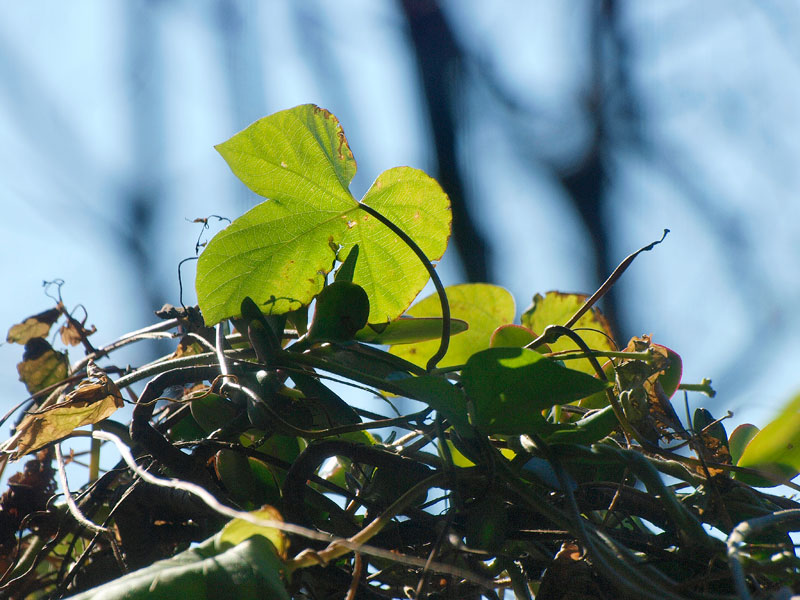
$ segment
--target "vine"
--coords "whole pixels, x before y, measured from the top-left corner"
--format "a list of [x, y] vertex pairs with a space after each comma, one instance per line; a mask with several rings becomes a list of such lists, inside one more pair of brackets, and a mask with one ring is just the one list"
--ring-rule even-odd
[[[197, 306], [165, 307], [156, 313], [162, 321], [99, 347], [90, 343], [85, 309], [68, 311], [58, 283], [55, 306], [10, 327], [7, 341], [25, 346], [18, 372], [30, 395], [2, 420], [21, 413], [2, 449], [4, 463], [28, 457], [0, 499], [0, 591], [8, 598], [143, 598], [147, 597], [314, 598], [501, 598], [624, 597], [668, 599], [782, 597], [798, 588], [800, 565], [789, 533], [800, 528], [800, 503], [763, 489], [786, 484], [800, 472], [800, 397], [762, 430], [747, 424], [731, 432], [702, 407], [681, 421], [671, 403], [677, 392], [714, 395], [710, 380], [683, 383], [681, 356], [645, 335], [620, 345], [595, 305], [639, 255], [661, 243], [667, 235], [627, 256], [595, 294], [538, 293], [519, 321], [509, 292], [486, 283], [443, 287], [434, 266], [445, 250], [451, 226], [448, 198], [433, 178], [404, 166], [382, 173], [360, 202], [348, 190], [357, 165], [340, 124], [329, 112], [307, 104], [265, 117], [217, 147], [234, 173], [265, 200], [203, 244], [198, 237]], [[168, 338], [175, 351], [152, 363], [123, 369], [112, 362], [120, 347]], [[336, 391], [333, 382], [371, 394], [369, 409]], [[74, 475], [88, 455], [87, 480], [76, 488]], [[410, 306], [430, 278], [437, 292]], [[47, 339], [59, 321], [63, 350]], [[71, 364], [67, 349], [77, 345], [85, 355]], [[128, 421], [119, 410], [126, 402], [134, 406]]]

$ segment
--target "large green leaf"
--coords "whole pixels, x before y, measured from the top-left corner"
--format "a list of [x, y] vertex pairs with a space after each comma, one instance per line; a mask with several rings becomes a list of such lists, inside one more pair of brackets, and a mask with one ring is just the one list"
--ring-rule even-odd
[[[539, 335], [548, 325], [564, 325], [584, 303], [588, 296], [550, 291], [543, 296], [536, 294], [533, 299], [533, 303], [522, 316], [521, 323]], [[592, 350], [616, 350], [608, 322], [599, 311], [592, 309], [584, 314], [571, 329], [574, 329]], [[578, 349], [573, 341], [565, 336], [548, 345], [552, 352]], [[570, 368], [593, 374], [596, 373], [588, 359], [570, 360]]]
[[150, 566], [130, 573], [106, 584], [73, 597], [73, 600], [205, 600], [215, 600], [221, 598], [236, 600], [258, 600], [264, 598], [279, 600], [289, 600], [289, 595], [281, 579], [281, 570], [286, 569], [269, 539], [261, 535], [255, 535], [232, 547], [219, 543], [219, 535], [209, 539], [197, 547], [187, 550], [169, 559], [156, 562]]
[[[344, 257], [356, 243], [360, 249], [352, 281], [365, 288], [371, 303], [369, 323], [390, 321], [403, 312], [426, 283], [429, 275], [412, 250], [387, 227], [361, 209], [348, 188], [357, 167], [339, 122], [331, 113], [312, 105], [302, 105], [261, 119], [216, 148], [234, 172], [251, 190], [270, 199], [247, 212], [212, 239], [198, 261], [196, 285], [199, 304], [208, 325], [238, 314], [243, 297], [250, 296], [267, 313], [284, 313], [309, 303], [322, 288], [326, 274], [331, 271], [337, 251]], [[450, 210], [448, 198], [436, 181], [421, 171], [403, 166], [382, 173], [362, 200], [388, 218], [412, 238], [431, 261], [442, 257], [450, 231]]]
[[534, 351], [522, 348], [507, 347], [484, 350], [470, 357], [462, 372], [462, 380], [466, 393], [474, 403], [475, 425], [484, 432], [511, 435], [535, 432], [542, 433], [546, 426], [541, 411], [555, 405], [574, 401], [606, 388], [607, 384], [584, 373], [566, 368]]
[[[492, 334], [499, 326], [513, 321], [515, 316], [515, 307], [513, 298], [507, 290], [498, 286], [480, 283], [447, 286], [446, 290], [452, 317], [468, 322], [468, 330], [451, 339], [447, 354], [439, 363], [439, 367], [445, 367], [464, 364], [471, 355], [490, 346]], [[429, 358], [435, 353], [439, 346], [439, 339], [425, 342], [392, 346], [390, 352], [420, 366], [424, 366]], [[423, 299], [408, 310], [407, 315], [414, 317], [442, 317], [439, 295], [433, 294]]]

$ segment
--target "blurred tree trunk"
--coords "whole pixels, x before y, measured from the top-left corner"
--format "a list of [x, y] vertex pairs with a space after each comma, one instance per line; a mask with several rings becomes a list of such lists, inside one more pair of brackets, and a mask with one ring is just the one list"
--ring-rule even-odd
[[493, 278], [490, 257], [490, 250], [483, 235], [476, 226], [465, 197], [463, 177], [459, 165], [456, 149], [457, 138], [456, 117], [461, 96], [463, 55], [450, 27], [436, 0], [401, 0], [401, 6], [408, 23], [411, 41], [421, 80], [425, 101], [423, 110], [427, 113], [434, 142], [437, 165], [437, 178], [450, 199], [453, 213], [453, 241], [468, 280], [474, 282], [491, 282]]
[[157, 7], [154, 2], [130, 3], [126, 11], [125, 45], [127, 64], [127, 80], [129, 87], [131, 133], [131, 178], [123, 192], [123, 199], [119, 204], [126, 215], [125, 226], [119, 232], [119, 241], [124, 248], [132, 271], [131, 278], [140, 283], [140, 303], [152, 318], [152, 311], [165, 303], [165, 286], [157, 268], [160, 257], [157, 240], [158, 208], [163, 201], [164, 169], [164, 133], [163, 94], [159, 38], [156, 25]]
[[[595, 261], [596, 284], [600, 284], [610, 275], [622, 257], [613, 256], [609, 243], [612, 227], [607, 215], [614, 178], [613, 156], [621, 142], [639, 143], [638, 128], [639, 119], [628, 76], [627, 44], [620, 28], [619, 4], [614, 0], [604, 0], [595, 4], [591, 8], [587, 49], [591, 68], [581, 101], [591, 133], [589, 141], [581, 156], [572, 164], [553, 168], [559, 180], [588, 235]], [[615, 286], [602, 300], [602, 309], [622, 344], [630, 334], [621, 330], [619, 291]]]

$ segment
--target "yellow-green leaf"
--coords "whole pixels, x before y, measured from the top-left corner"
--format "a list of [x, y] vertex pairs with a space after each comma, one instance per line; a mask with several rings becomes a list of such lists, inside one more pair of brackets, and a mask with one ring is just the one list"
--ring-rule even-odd
[[757, 487], [770, 487], [792, 478], [800, 472], [800, 395], [797, 395], [787, 404], [776, 418], [752, 437], [738, 461], [737, 466], [758, 470], [764, 474], [764, 479], [743, 473], [735, 473], [736, 479]]
[[[238, 315], [243, 298], [250, 296], [264, 313], [286, 313], [307, 304], [319, 293], [337, 255], [345, 256], [357, 244], [359, 252], [352, 280], [366, 290], [370, 303], [369, 323], [392, 321], [404, 311], [428, 281], [428, 272], [411, 249], [391, 230], [361, 208], [348, 189], [357, 167], [339, 122], [331, 113], [313, 105], [303, 105], [262, 118], [217, 148], [235, 174], [253, 191], [270, 199], [254, 207], [213, 238], [199, 258], [196, 283], [199, 304], [207, 325]], [[438, 260], [444, 252], [450, 232], [450, 208], [448, 198], [436, 181], [421, 171], [406, 167], [400, 167], [381, 173], [362, 201], [382, 214], [412, 238], [430, 260]]]
[[[441, 338], [443, 318], [421, 318], [401, 317], [388, 323], [368, 324], [356, 333], [355, 339], [365, 343], [390, 345], [395, 344], [406, 344]], [[465, 321], [458, 319], [450, 319], [450, 332], [452, 336], [468, 330], [468, 325]]]
[[69, 362], [66, 354], [55, 350], [51, 346], [45, 339], [36, 337], [29, 339], [25, 344], [22, 362], [16, 364], [20, 380], [24, 383], [31, 395], [43, 389], [60, 382], [66, 378], [69, 370]]
[[[538, 293], [534, 296], [532, 305], [522, 316], [522, 324], [540, 335], [548, 325], [565, 325], [584, 303], [588, 296], [578, 294], [574, 294], [551, 291], [542, 296]], [[605, 351], [616, 350], [609, 324], [603, 315], [597, 309], [591, 309], [579, 319], [572, 329], [577, 332], [591, 349]], [[567, 350], [574, 351], [578, 349], [573, 341], [566, 337], [549, 344], [552, 353]], [[593, 374], [595, 372], [589, 360], [585, 359], [570, 360], [569, 368]]]
[[[273, 527], [263, 527], [241, 519], [234, 519], [227, 523], [218, 535], [218, 544], [235, 546], [255, 535], [263, 536], [272, 542], [279, 556], [285, 557], [288, 546], [288, 539], [281, 531]], [[247, 513], [258, 519], [283, 522], [281, 514], [273, 506], [265, 506], [260, 509]]]
[[12, 343], [24, 344], [33, 338], [43, 338], [48, 335], [52, 326], [59, 317], [61, 313], [58, 308], [53, 308], [27, 318], [21, 323], [16, 324], [9, 329], [7, 336], [7, 342]]
[[[502, 287], [480, 283], [450, 286], [446, 288], [452, 317], [465, 321], [468, 325], [468, 330], [451, 339], [448, 352], [439, 363], [439, 367], [444, 367], [464, 364], [471, 355], [490, 346], [492, 334], [499, 326], [513, 321], [515, 316], [515, 307], [513, 298], [509, 292]], [[420, 366], [424, 366], [429, 358], [435, 353], [439, 345], [438, 339], [414, 344], [395, 345], [391, 347], [390, 352]], [[423, 299], [406, 312], [413, 317], [442, 317], [439, 295], [434, 294]]]

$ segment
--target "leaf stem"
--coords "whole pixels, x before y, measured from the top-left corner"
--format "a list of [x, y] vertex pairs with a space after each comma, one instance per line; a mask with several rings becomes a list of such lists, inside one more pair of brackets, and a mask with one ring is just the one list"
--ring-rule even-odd
[[699, 384], [681, 383], [678, 387], [679, 390], [690, 391], [694, 391], [701, 392], [705, 394], [711, 398], [715, 397], [716, 392], [711, 386], [711, 380], [704, 378]]
[[397, 235], [418, 257], [428, 272], [433, 282], [440, 300], [442, 312], [442, 334], [438, 351], [427, 361], [426, 370], [431, 371], [445, 355], [449, 346], [450, 330], [450, 306], [443, 285], [433, 265], [422, 250], [411, 237], [406, 234], [402, 229], [376, 210], [362, 202], [358, 202], [359, 207], [385, 225]]
[[577, 352], [569, 350], [558, 352], [548, 353], [544, 354], [549, 358], [560, 360], [565, 360], [586, 359], [591, 356], [609, 358], [616, 358], [626, 360], [640, 360], [646, 362], [652, 362], [655, 356], [649, 352], [631, 352], [591, 350], [588, 354], [585, 352]]
[[[584, 302], [584, 303], [569, 320], [564, 326], [570, 330], [584, 314], [593, 307], [595, 303], [603, 297], [611, 288], [627, 269], [636, 257], [643, 252], [652, 250], [653, 247], [661, 243], [669, 232], [669, 229], [665, 229], [661, 238], [641, 248], [635, 252], [627, 256], [618, 266], [594, 294]], [[540, 336], [525, 346], [526, 348], [533, 349], [542, 344], [545, 340], [545, 335], [543, 332]]]

